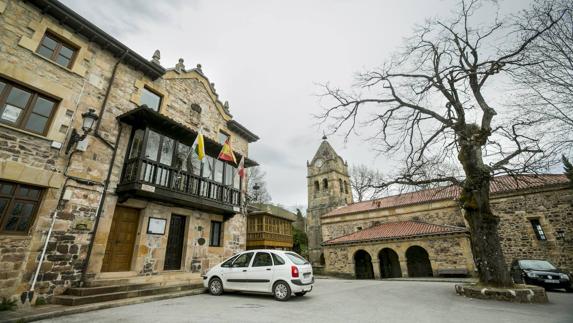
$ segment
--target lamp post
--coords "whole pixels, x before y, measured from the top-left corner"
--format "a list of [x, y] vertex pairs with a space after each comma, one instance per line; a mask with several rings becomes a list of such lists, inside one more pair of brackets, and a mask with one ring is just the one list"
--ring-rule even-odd
[[95, 109], [90, 109], [81, 115], [83, 119], [82, 122], [82, 126], [83, 134], [81, 135], [73, 128], [72, 133], [66, 148], [65, 154], [67, 155], [75, 144], [85, 139], [89, 132], [91, 132], [95, 123], [99, 118], [95, 113]]

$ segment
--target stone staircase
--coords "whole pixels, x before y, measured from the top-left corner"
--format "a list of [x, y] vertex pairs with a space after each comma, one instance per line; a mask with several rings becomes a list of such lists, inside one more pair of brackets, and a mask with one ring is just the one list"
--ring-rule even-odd
[[57, 304], [73, 306], [112, 301], [122, 299], [142, 297], [165, 294], [167, 296], [172, 293], [174, 297], [196, 294], [204, 289], [203, 284], [198, 282], [174, 283], [157, 282], [147, 283], [126, 283], [122, 280], [106, 280], [104, 281], [93, 281], [89, 283], [87, 287], [75, 288], [68, 288], [65, 293], [54, 297], [52, 301]]

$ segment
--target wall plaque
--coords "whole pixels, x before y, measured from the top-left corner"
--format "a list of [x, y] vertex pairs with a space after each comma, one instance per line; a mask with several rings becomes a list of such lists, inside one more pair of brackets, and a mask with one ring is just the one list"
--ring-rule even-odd
[[160, 218], [150, 217], [148, 222], [148, 226], [147, 233], [150, 234], [164, 235], [165, 233], [166, 223], [166, 219]]

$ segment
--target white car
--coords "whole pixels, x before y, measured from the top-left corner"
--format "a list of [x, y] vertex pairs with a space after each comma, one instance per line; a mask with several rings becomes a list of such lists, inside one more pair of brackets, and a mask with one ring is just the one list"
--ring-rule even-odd
[[212, 268], [203, 276], [203, 283], [212, 295], [220, 295], [225, 291], [235, 291], [265, 293], [273, 294], [278, 301], [286, 301], [293, 295], [302, 296], [311, 291], [314, 283], [312, 268], [309, 262], [299, 255], [291, 251], [271, 250], [249, 250], [237, 254]]

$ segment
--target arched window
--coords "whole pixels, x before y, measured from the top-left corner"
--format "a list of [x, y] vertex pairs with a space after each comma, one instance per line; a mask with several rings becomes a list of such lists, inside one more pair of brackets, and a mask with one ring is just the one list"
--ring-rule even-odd
[[344, 191], [343, 183], [342, 179], [337, 180], [339, 181], [340, 192], [343, 193]]
[[319, 181], [315, 181], [314, 184], [314, 188], [315, 192], [319, 192], [320, 188], [319, 183]]
[[326, 190], [324, 191], [328, 190], [328, 181], [326, 178], [322, 180], [323, 184], [323, 190]]

